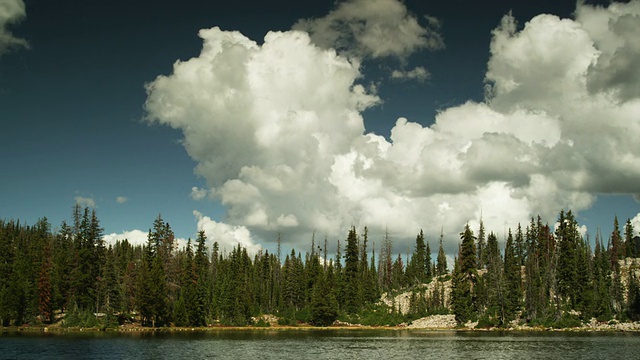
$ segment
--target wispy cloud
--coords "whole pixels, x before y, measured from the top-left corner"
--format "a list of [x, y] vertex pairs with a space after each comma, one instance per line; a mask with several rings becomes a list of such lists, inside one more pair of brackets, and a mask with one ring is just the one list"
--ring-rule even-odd
[[397, 70], [393, 70], [391, 74], [391, 79], [402, 80], [415, 80], [421, 82], [423, 82], [429, 79], [431, 75], [424, 67], [418, 66], [411, 70], [407, 71]]
[[433, 50], [445, 47], [440, 31], [440, 23], [434, 17], [425, 17], [426, 24], [421, 24], [418, 18], [409, 12], [404, 4], [397, 0], [349, 0], [339, 3], [336, 8], [327, 15], [320, 18], [300, 20], [293, 26], [293, 30], [300, 30], [310, 33], [313, 43], [324, 48], [333, 48], [350, 55], [378, 58], [388, 56], [403, 58], [419, 50], [427, 49]]
[[119, 204], [123, 204], [127, 202], [128, 200], [128, 198], [124, 196], [119, 196], [117, 197], [116, 198], [116, 202]]
[[91, 197], [76, 196], [75, 198], [75, 202], [80, 205], [84, 207], [86, 207], [95, 208], [96, 206], [95, 200]]

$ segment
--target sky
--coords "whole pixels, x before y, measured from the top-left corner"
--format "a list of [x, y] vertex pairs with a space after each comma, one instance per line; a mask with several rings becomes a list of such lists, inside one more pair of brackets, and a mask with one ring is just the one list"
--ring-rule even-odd
[[159, 213], [181, 239], [193, 238], [200, 229], [227, 250], [239, 243], [254, 252], [262, 248], [273, 250], [279, 233], [285, 249], [308, 250], [314, 232], [317, 240], [345, 240], [349, 227], [369, 228], [370, 241], [379, 243], [388, 232], [397, 253], [408, 251], [421, 228], [434, 249], [442, 231], [447, 252], [454, 254], [465, 222], [477, 230], [480, 219], [503, 240], [506, 231], [539, 215], [553, 226], [561, 209], [572, 209], [583, 230], [592, 240], [599, 228], [606, 240], [611, 232], [614, 215], [640, 229], [640, 15], [640, 0], [612, 4], [607, 1], [487, 1], [455, 0], [438, 2], [383, 0], [236, 2], [140, 0], [0, 0], [0, 218], [33, 223], [45, 216], [57, 229], [76, 203], [96, 209], [108, 242], [125, 238], [141, 244]]

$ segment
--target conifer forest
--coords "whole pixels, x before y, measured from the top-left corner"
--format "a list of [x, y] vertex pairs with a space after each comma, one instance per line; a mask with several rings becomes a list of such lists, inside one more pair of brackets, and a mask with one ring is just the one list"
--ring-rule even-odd
[[[261, 251], [253, 257], [240, 245], [232, 249], [220, 249], [216, 241], [208, 248], [205, 233], [201, 230], [195, 239], [180, 247], [169, 224], [159, 215], [153, 222], [145, 245], [133, 245], [126, 240], [107, 245], [95, 210], [77, 205], [72, 208], [70, 221], [62, 223], [56, 231], [45, 217], [32, 226], [12, 220], [0, 220], [0, 326], [11, 326], [47, 324], [62, 322], [63, 326], [115, 327], [129, 322], [151, 327], [237, 325], [269, 326], [259, 317], [265, 314], [276, 315], [280, 325], [307, 324], [327, 327], [337, 321], [368, 325], [395, 325], [432, 314], [454, 314], [457, 322], [478, 321], [481, 326], [507, 327], [513, 324], [567, 326], [592, 320], [640, 321], [640, 281], [637, 277], [639, 242], [630, 220], [621, 226], [614, 217], [614, 231], [605, 237], [597, 233], [594, 239], [581, 235], [577, 221], [571, 211], [561, 211], [553, 228], [538, 218], [509, 230], [500, 239], [480, 222], [478, 230], [467, 226], [461, 230], [458, 251], [450, 269], [443, 247], [443, 239], [426, 239], [422, 231], [417, 234], [411, 254], [395, 252], [392, 239], [387, 235], [374, 246], [366, 229], [345, 229], [346, 238], [330, 245], [326, 238], [311, 237], [307, 251], [282, 248], [279, 239], [277, 252]], [[411, 293], [408, 311], [402, 311], [382, 299], [406, 292]], [[327, 254], [328, 245], [337, 251]]]

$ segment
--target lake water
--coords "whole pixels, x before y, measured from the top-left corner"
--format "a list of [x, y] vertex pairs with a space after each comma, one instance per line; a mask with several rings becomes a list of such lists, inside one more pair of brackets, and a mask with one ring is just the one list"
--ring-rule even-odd
[[77, 333], [70, 334], [32, 333], [0, 334], [0, 359], [207, 359], [211, 358], [228, 359], [386, 359], [561, 359], [640, 359], [640, 333], [583, 333], [499, 332], [433, 332], [412, 330], [388, 331], [371, 330], [351, 331], [338, 330], [294, 331], [259, 330], [255, 331], [215, 331], [195, 333]]

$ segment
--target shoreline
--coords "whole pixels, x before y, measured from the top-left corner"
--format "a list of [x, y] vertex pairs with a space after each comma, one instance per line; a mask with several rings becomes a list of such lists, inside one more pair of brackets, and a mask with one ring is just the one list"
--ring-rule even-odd
[[15, 333], [49, 333], [54, 334], [103, 333], [190, 333], [249, 331], [256, 332], [283, 332], [334, 331], [370, 331], [449, 332], [497, 332], [520, 333], [530, 332], [545, 333], [565, 332], [584, 333], [640, 333], [640, 323], [620, 323], [624, 327], [612, 327], [608, 325], [600, 327], [585, 327], [556, 328], [520, 326], [516, 328], [479, 328], [457, 327], [453, 328], [394, 326], [367, 326], [361, 325], [317, 327], [309, 325], [291, 326], [269, 326], [265, 327], [245, 326], [221, 326], [199, 327], [158, 327], [154, 328], [141, 326], [110, 328], [101, 328], [93, 327], [89, 328], [77, 327], [46, 326], [42, 325], [30, 326], [16, 326], [0, 327], [0, 334]]

